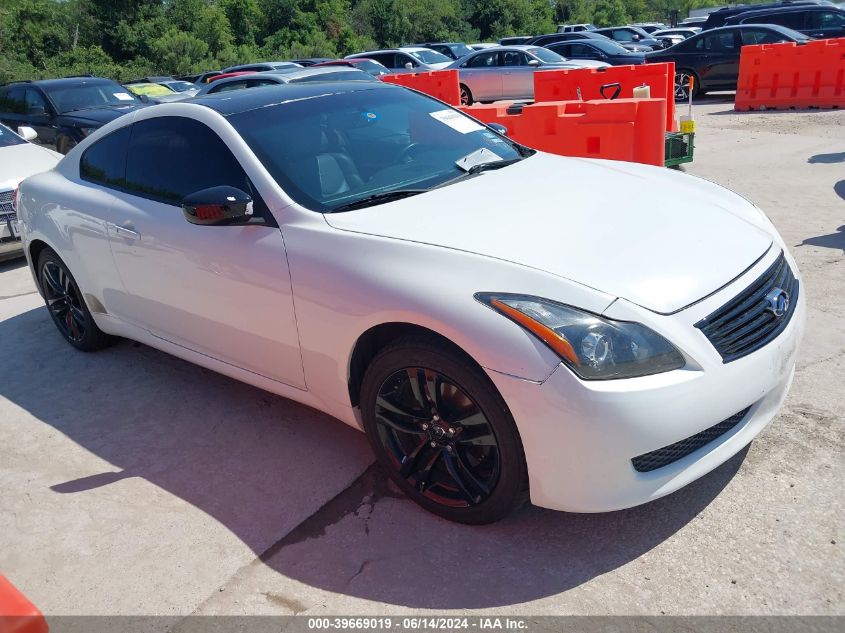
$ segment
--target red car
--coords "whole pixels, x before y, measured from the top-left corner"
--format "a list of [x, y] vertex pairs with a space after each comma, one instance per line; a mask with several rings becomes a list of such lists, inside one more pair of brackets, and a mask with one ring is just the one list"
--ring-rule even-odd
[[362, 70], [376, 77], [391, 73], [391, 70], [375, 60], [364, 58], [357, 58], [353, 59], [340, 59], [319, 63], [313, 67], [330, 66], [343, 66], [355, 68]]
[[234, 72], [224, 73], [211, 77], [207, 79], [207, 83], [212, 83], [218, 80], [230, 77], [233, 77], [248, 74], [254, 74], [254, 71], [236, 71]]

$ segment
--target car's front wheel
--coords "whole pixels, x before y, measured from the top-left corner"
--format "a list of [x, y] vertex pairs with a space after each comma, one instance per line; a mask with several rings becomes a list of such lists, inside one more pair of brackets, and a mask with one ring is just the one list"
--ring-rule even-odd
[[67, 267], [55, 252], [46, 247], [40, 254], [37, 265], [38, 277], [49, 313], [60, 334], [70, 344], [83, 351], [95, 351], [109, 345], [114, 339], [100, 330], [94, 321], [77, 284]]
[[682, 69], [675, 72], [675, 85], [674, 89], [675, 95], [675, 101], [687, 101], [690, 97], [690, 80], [692, 80], [692, 96], [697, 97], [700, 93], [700, 87], [698, 78], [693, 71]]
[[466, 85], [460, 83], [460, 104], [463, 106], [468, 106], [472, 105], [474, 101], [472, 93]]
[[505, 403], [486, 375], [467, 358], [434, 340], [421, 337], [407, 337], [390, 345], [377, 354], [365, 373], [361, 394], [361, 404], [365, 430], [378, 459], [401, 490], [423, 508], [453, 521], [472, 524], [490, 523], [503, 518], [524, 500], [527, 487], [525, 459], [518, 431]]

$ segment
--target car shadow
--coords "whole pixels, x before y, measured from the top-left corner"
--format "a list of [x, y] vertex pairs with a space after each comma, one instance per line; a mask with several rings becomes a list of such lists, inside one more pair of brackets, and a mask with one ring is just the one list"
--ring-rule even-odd
[[841, 198], [845, 201], [845, 179], [837, 182], [834, 186], [834, 192]]
[[[799, 247], [809, 245], [840, 250], [845, 251], [845, 225], [837, 228], [835, 232], [805, 239], [800, 243], [794, 247]], [[839, 194], [845, 199], [845, 181], [840, 181], [843, 191]]]
[[810, 157], [807, 162], [811, 164], [832, 164], [845, 162], [845, 152], [834, 152], [836, 153], [818, 154]]
[[[578, 515], [527, 507], [495, 525], [474, 527], [453, 524], [424, 512], [393, 489], [375, 467], [363, 435], [328, 416], [127, 340], [94, 355], [77, 352], [59, 338], [45, 310], [39, 307], [0, 322], [0, 335], [8, 362], [0, 363], [0, 395], [111, 465], [99, 472], [49, 485], [54, 494], [79, 495], [130, 477], [141, 477], [213, 517], [246, 544], [273, 571], [319, 589], [409, 607], [445, 609], [511, 605], [560, 593], [629, 563], [672, 536], [703, 511], [735, 475], [745, 457], [745, 450], [699, 481], [674, 494], [641, 507], [606, 514]], [[331, 498], [342, 489], [329, 503], [310, 510], [302, 523], [302, 507], [315, 498]], [[364, 472], [350, 488], [335, 473]], [[120, 525], [121, 530], [144, 529], [141, 525]]]

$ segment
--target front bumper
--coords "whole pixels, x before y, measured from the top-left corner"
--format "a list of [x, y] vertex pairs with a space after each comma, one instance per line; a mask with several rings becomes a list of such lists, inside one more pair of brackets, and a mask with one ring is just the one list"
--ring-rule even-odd
[[[739, 292], [769, 262], [769, 257], [746, 275], [706, 300], [673, 316], [654, 315], [647, 325], [667, 331], [684, 331], [689, 339], [684, 349], [694, 359], [685, 369], [634, 379], [603, 381], [582, 381], [562, 364], [541, 384], [494, 372], [487, 371], [510, 408], [520, 432], [528, 466], [531, 500], [536, 505], [558, 510], [581, 512], [605, 512], [639, 505], [671, 493], [718, 467], [746, 446], [774, 418], [787, 393], [793, 377], [798, 344], [802, 336], [806, 309], [803, 288], [795, 311], [787, 327], [776, 339], [748, 356], [725, 364], [703, 335], [692, 327], [696, 320]], [[637, 472], [632, 463], [632, 458], [686, 439], [751, 406], [742, 421], [723, 435], [677, 461], [650, 472]], [[789, 263], [797, 274], [793, 260]]]

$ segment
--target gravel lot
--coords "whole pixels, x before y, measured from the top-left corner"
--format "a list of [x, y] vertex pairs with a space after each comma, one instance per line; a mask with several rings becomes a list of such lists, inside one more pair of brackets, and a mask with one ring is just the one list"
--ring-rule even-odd
[[93, 356], [76, 352], [60, 340], [21, 261], [0, 266], [0, 569], [47, 614], [379, 614], [458, 610], [520, 615], [565, 614], [813, 614], [844, 615], [843, 440], [845, 365], [845, 111], [734, 113], [730, 97], [713, 97], [695, 106], [698, 134], [696, 160], [686, 171], [734, 189], [765, 209], [793, 249], [804, 276], [809, 306], [808, 325], [794, 384], [782, 413], [748, 449], [704, 479], [662, 500], [632, 510], [598, 515], [577, 515], [527, 508], [495, 526], [476, 528], [453, 525], [425, 513], [381, 481], [363, 436], [322, 414], [128, 341]]

